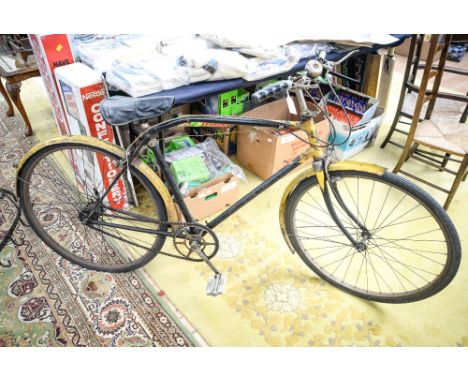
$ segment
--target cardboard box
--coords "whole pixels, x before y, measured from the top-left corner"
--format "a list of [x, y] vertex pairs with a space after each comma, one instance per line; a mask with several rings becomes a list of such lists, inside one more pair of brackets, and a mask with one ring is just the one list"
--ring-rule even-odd
[[55, 78], [54, 70], [59, 67], [74, 63], [74, 58], [69, 37], [65, 34], [54, 34], [50, 35], [30, 34], [29, 37], [34, 54], [51, 103], [57, 125], [62, 135], [70, 134], [65, 114], [64, 107], [61, 101]]
[[188, 196], [184, 197], [184, 201], [192, 215], [197, 220], [199, 220], [207, 217], [235, 203], [239, 198], [239, 179], [231, 174], [226, 174], [225, 176], [219, 177], [190, 190]]
[[318, 122], [315, 122], [316, 136], [321, 142], [319, 142], [320, 145], [324, 145], [323, 141], [324, 142], [328, 142], [331, 130], [330, 124], [327, 118], [322, 120]]
[[[308, 141], [308, 136], [304, 131], [296, 130], [293, 134], [273, 128], [240, 125], [238, 128], [237, 159], [240, 165], [254, 173], [262, 179], [266, 179], [288, 164], [295, 158], [308, 149], [309, 145], [302, 140]], [[288, 109], [287, 103], [285, 99], [281, 99], [261, 106], [254, 109], [243, 114], [243, 116], [255, 118], [265, 118], [277, 120], [294, 120], [298, 117], [291, 115]]]
[[[115, 138], [113, 128], [105, 122], [100, 112], [100, 103], [106, 96], [106, 91], [100, 74], [82, 63], [75, 63], [60, 67], [55, 70], [55, 75], [60, 96], [69, 130], [72, 135], [87, 135], [115, 144]], [[107, 162], [102, 158], [95, 155], [91, 155], [86, 158], [69, 158], [76, 172], [84, 179], [84, 174], [89, 179], [95, 179], [97, 185], [102, 181], [106, 188], [111, 182], [117, 171], [112, 162]], [[121, 178], [108, 195], [108, 202], [115, 208], [128, 208], [128, 193], [123, 180]], [[94, 169], [97, 174], [89, 174]]]
[[[344, 143], [335, 147], [335, 153], [339, 160], [346, 159], [356, 154], [369, 144], [374, 141], [381, 123], [382, 125], [384, 110], [381, 108], [377, 108], [377, 110], [372, 118], [363, 121], [352, 127], [350, 136], [346, 143]], [[347, 124], [339, 122], [335, 122], [336, 136], [335, 142], [338, 143], [343, 142], [347, 137], [349, 132], [349, 128]], [[331, 143], [332, 137], [331, 135], [329, 140]]]

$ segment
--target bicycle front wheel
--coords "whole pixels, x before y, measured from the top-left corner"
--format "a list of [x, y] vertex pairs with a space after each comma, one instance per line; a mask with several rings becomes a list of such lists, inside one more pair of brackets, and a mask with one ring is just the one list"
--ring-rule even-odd
[[368, 233], [364, 232], [333, 199], [335, 209], [342, 222], [356, 241], [365, 244], [364, 250], [358, 251], [345, 236], [329, 214], [316, 178], [308, 178], [301, 182], [289, 196], [286, 207], [286, 229], [293, 246], [301, 258], [314, 272], [333, 285], [351, 294], [373, 301], [391, 303], [413, 302], [432, 296], [448, 285], [458, 270], [461, 254], [459, 237], [453, 224], [445, 211], [430, 195], [409, 181], [392, 173], [386, 172], [381, 175], [349, 170], [330, 173], [346, 206], [367, 229]]
[[22, 209], [32, 229], [50, 248], [69, 261], [92, 270], [112, 272], [122, 272], [131, 271], [145, 264], [155, 256], [163, 246], [166, 236], [162, 234], [167, 230], [167, 216], [165, 206], [160, 195], [149, 179], [133, 165], [120, 178], [108, 194], [104, 193], [112, 181], [121, 171], [123, 158], [101, 147], [86, 143], [56, 142], [46, 146], [31, 156], [22, 167], [18, 177], [18, 187]]

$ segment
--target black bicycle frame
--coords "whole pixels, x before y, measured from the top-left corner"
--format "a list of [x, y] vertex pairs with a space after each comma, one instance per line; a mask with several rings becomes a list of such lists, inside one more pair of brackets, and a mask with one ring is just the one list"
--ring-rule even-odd
[[[143, 147], [148, 144], [154, 153], [164, 180], [180, 209], [187, 223], [193, 223], [194, 220], [174, 179], [157, 140], [151, 145], [151, 138], [172, 127], [193, 122], [205, 123], [204, 127], [220, 128], [235, 125], [241, 125], [267, 127], [275, 128], [296, 127], [296, 124], [289, 121], [280, 121], [251, 118], [210, 115], [187, 115], [160, 123], [150, 128], [138, 138], [141, 142], [135, 141], [136, 146], [128, 152], [122, 168], [101, 197], [101, 202], [115, 183], [124, 173]], [[301, 154], [289, 164], [264, 181], [212, 220], [206, 223], [207, 227], [212, 229], [224, 221], [253, 199], [301, 164]], [[359, 244], [350, 234], [340, 221], [329, 198], [328, 190], [326, 190], [325, 200], [330, 213], [340, 229], [357, 249]], [[364, 232], [369, 232], [345, 206], [344, 210], [358, 225]], [[337, 189], [331, 184], [333, 193], [341, 205], [343, 203]], [[145, 228], [144, 232], [158, 234], [169, 235], [171, 234]], [[109, 225], [119, 227], [110, 222]], [[93, 209], [89, 216], [95, 211]]]
[[[232, 117], [197, 115], [188, 115], [164, 122], [149, 129], [145, 134], [149, 136], [156, 134], [174, 126], [194, 122], [206, 123], [205, 127], [222, 128], [222, 126], [241, 125], [280, 128], [296, 126], [288, 121], [278, 121], [240, 117]], [[214, 228], [228, 218], [242, 207], [275, 183], [284, 176], [300, 165], [300, 155], [288, 165], [264, 181], [212, 220], [205, 224], [210, 228]], [[183, 195], [181, 194], [158, 144], [155, 144], [150, 147], [154, 152], [157, 161], [165, 181], [181, 210], [186, 222], [195, 222], [183, 199]], [[146, 144], [147, 139], [144, 139], [139, 148]]]
[[[123, 166], [107, 188], [94, 207], [86, 214], [85, 223], [90, 218], [118, 180], [127, 170], [131, 163], [138, 155], [143, 146], [150, 144], [151, 138], [172, 127], [193, 122], [197, 122], [206, 123], [205, 127], [219, 128], [223, 126], [242, 125], [268, 127], [276, 128], [295, 127], [295, 124], [290, 121], [280, 121], [240, 117], [200, 115], [186, 115], [163, 122], [150, 128], [139, 137], [139, 142], [135, 141], [136, 146], [131, 148], [126, 154], [126, 158], [121, 162]], [[207, 224], [212, 229], [226, 219], [285, 175], [296, 168], [300, 163], [299, 156], [287, 166], [266, 180], [242, 198], [227, 209], [220, 215]], [[186, 222], [195, 222], [172, 175], [157, 140], [155, 144], [150, 145], [154, 153], [165, 182], [180, 208]], [[158, 234], [165, 234], [160, 231], [148, 229], [142, 230], [142, 232]], [[106, 225], [117, 228], [122, 226], [112, 223], [106, 223]], [[100, 223], [93, 221], [94, 224], [105, 225]]]

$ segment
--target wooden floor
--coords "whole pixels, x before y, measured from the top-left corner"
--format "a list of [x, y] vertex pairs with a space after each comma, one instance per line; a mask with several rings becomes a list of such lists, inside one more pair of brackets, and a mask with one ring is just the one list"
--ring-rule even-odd
[[[452, 92], [454, 91], [462, 94], [466, 94], [468, 90], [468, 76], [458, 75], [453, 73], [445, 72], [444, 73], [442, 81], [441, 88], [449, 88]], [[462, 62], [446, 61], [446, 67], [461, 69], [468, 71], [468, 51], [464, 56]], [[407, 56], [396, 55], [395, 70], [401, 73], [404, 73], [407, 60]], [[418, 71], [417, 81], [421, 79], [423, 71], [422, 69]]]

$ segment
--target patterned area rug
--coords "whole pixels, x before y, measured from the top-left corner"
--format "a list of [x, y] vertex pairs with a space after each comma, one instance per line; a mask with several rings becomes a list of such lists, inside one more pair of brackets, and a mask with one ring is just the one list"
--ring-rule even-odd
[[[9, 245], [0, 252], [0, 262], [8, 267], [0, 266], [0, 346], [198, 346], [206, 344], [203, 340], [170, 302], [162, 291], [153, 284], [144, 270], [116, 275], [89, 271], [74, 265], [58, 256], [38, 239], [32, 230], [19, 224], [14, 236], [19, 246]], [[5, 117], [6, 105], [0, 100], [0, 186], [13, 191], [15, 172], [12, 163], [19, 159], [36, 141], [23, 135], [24, 127], [21, 117]], [[13, 206], [3, 202], [0, 209], [0, 230], [6, 230], [15, 213]]]

